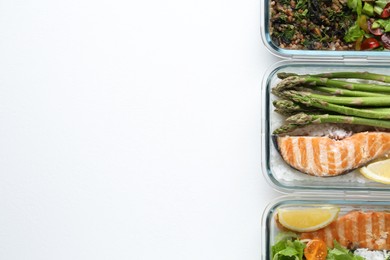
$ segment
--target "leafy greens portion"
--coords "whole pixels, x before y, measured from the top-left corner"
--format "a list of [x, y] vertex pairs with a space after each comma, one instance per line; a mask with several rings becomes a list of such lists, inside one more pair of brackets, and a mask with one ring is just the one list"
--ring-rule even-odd
[[[277, 235], [276, 240], [277, 242], [273, 245], [271, 249], [272, 253], [272, 260], [305, 260], [304, 252], [306, 245], [304, 242], [298, 239], [298, 235], [292, 232], [282, 232]], [[342, 246], [335, 240], [333, 249], [328, 249], [326, 260], [364, 260], [364, 258], [360, 256], [355, 255], [349, 250]]]

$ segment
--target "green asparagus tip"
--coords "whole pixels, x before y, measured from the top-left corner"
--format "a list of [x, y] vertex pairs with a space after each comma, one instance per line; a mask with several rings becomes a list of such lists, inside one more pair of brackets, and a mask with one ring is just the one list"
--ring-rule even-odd
[[274, 106], [278, 108], [295, 108], [297, 106], [293, 101], [289, 100], [274, 100], [273, 103]]
[[280, 73], [277, 73], [278, 78], [283, 79], [284, 79], [291, 76], [298, 76], [298, 74], [294, 73], [282, 72], [278, 72]]
[[305, 79], [298, 76], [290, 76], [284, 79], [280, 82], [273, 88], [273, 92], [274, 94], [277, 93], [279, 94], [283, 92], [284, 90], [293, 88], [304, 83], [305, 81]]
[[296, 114], [287, 118], [286, 121], [287, 122], [289, 123], [302, 125], [306, 124], [310, 124], [313, 120], [313, 116], [310, 115], [305, 113], [299, 113], [297, 114]]
[[273, 135], [278, 135], [287, 133], [292, 131], [300, 127], [301, 127], [301, 125], [295, 124], [285, 124], [287, 125], [282, 125], [282, 126], [278, 128], [273, 131]]

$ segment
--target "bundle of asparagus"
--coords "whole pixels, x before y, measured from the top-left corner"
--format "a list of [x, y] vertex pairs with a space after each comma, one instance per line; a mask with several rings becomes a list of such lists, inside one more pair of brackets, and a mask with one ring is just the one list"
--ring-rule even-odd
[[[299, 75], [291, 73], [279, 73], [278, 76], [282, 80], [272, 89], [272, 93], [281, 99], [273, 101], [276, 113], [277, 112], [288, 117], [285, 124], [280, 127], [272, 133], [279, 134], [287, 133], [297, 128], [310, 124], [333, 123], [341, 123], [371, 126], [376, 127], [390, 129], [390, 83], [390, 76], [365, 72], [335, 72], [310, 75]], [[364, 84], [350, 79], [354, 79], [367, 80]]]

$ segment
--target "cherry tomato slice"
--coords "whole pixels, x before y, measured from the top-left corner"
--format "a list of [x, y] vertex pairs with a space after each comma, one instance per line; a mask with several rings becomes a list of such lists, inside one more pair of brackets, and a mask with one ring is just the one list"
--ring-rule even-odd
[[361, 50], [370, 50], [380, 47], [380, 43], [374, 38], [368, 38], [364, 40], [361, 45]]
[[380, 16], [382, 19], [385, 19], [390, 17], [390, 3], [387, 3]]
[[304, 250], [304, 255], [307, 260], [326, 260], [327, 252], [327, 247], [326, 243], [322, 240], [318, 239], [314, 239], [310, 241], [309, 241], [306, 246]]

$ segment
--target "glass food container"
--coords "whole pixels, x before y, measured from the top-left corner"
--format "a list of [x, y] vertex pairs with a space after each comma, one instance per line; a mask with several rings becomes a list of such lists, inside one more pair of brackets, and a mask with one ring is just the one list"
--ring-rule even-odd
[[[302, 59], [315, 58], [323, 58], [340, 60], [344, 59], [381, 60], [390, 59], [390, 25], [385, 29], [384, 27], [390, 23], [390, 18], [383, 19], [377, 14], [371, 14], [363, 13], [358, 15], [356, 11], [348, 7], [346, 0], [337, 1], [277, 0], [261, 0], [261, 29], [262, 39], [266, 47], [275, 55], [284, 58]], [[352, 38], [347, 42], [346, 38], [350, 28], [355, 26]], [[337, 47], [339, 43], [341, 41], [343, 46], [348, 44], [349, 48], [345, 49]], [[290, 46], [281, 45], [280, 42], [291, 42]], [[373, 23], [380, 28], [376, 32], [372, 26]], [[366, 4], [360, 0], [352, 2], [359, 3]], [[367, 49], [376, 46], [380, 47], [372, 49]], [[367, 44], [362, 42], [367, 39]], [[277, 31], [282, 33], [276, 34]], [[326, 6], [321, 6], [325, 3]], [[374, 41], [377, 45], [373, 44]]]
[[317, 195], [306, 196], [308, 195], [298, 195], [292, 196], [290, 195], [278, 198], [269, 204], [265, 210], [262, 217], [262, 229], [261, 231], [262, 235], [261, 240], [262, 238], [261, 260], [270, 260], [272, 256], [271, 248], [275, 243], [278, 235], [281, 231], [276, 223], [275, 218], [278, 209], [285, 208], [308, 207], [312, 206], [316, 207], [323, 206], [334, 206], [339, 208], [338, 217], [344, 216], [345, 215], [352, 211], [373, 212], [381, 212], [390, 210], [390, 202], [384, 198], [379, 196], [370, 196], [370, 198], [364, 195], [344, 196]]
[[273, 130], [282, 125], [282, 122], [284, 117], [275, 112], [272, 102], [276, 98], [271, 92], [271, 88], [281, 80], [277, 78], [277, 73], [284, 72], [292, 72], [300, 74], [311, 74], [342, 71], [366, 71], [376, 73], [390, 74], [390, 70], [387, 64], [382, 63], [364, 62], [341, 62], [337, 63], [333, 61], [293, 61], [289, 60], [280, 62], [271, 67], [265, 75], [263, 80], [262, 93], [262, 168], [263, 174], [270, 184], [278, 190], [283, 192], [296, 191], [317, 191], [328, 192], [328, 190], [369, 192], [378, 191], [390, 191], [390, 185], [383, 184], [369, 180], [362, 175], [356, 170], [339, 176], [331, 177], [322, 177], [310, 176], [292, 168], [283, 160], [275, 146], [272, 134]]

